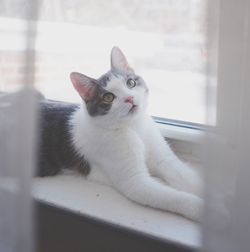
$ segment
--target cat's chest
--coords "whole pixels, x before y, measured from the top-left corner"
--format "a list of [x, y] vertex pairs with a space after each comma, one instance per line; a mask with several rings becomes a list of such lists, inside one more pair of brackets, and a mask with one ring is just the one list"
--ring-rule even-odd
[[128, 127], [121, 128], [116, 130], [110, 130], [100, 127], [96, 127], [93, 125], [81, 124], [75, 124], [75, 128], [73, 131], [74, 141], [76, 149], [89, 160], [95, 160], [102, 157], [105, 158], [110, 157], [114, 157], [118, 153], [125, 153], [129, 150], [133, 150], [134, 154], [139, 151], [146, 155], [147, 155], [148, 151], [148, 141], [147, 136], [148, 128], [148, 124], [147, 120], [139, 120], [135, 122]]
[[140, 146], [140, 147], [145, 145], [144, 140], [144, 134], [137, 129], [138, 128], [131, 127], [130, 128], [114, 130], [112, 131], [98, 130], [100, 131], [88, 132], [88, 133], [86, 137], [86, 141], [85, 145], [94, 149], [97, 150], [101, 147], [104, 147], [105, 149], [112, 148], [120, 149], [121, 148], [131, 147], [131, 143], [133, 143], [135, 147], [136, 148]]
[[93, 158], [95, 159], [101, 156], [113, 156], [117, 154], [115, 153], [121, 152], [125, 152], [129, 149], [134, 149], [134, 151], [140, 150], [144, 152], [144, 149], [146, 149], [146, 145], [144, 139], [144, 134], [140, 131], [138, 127], [129, 127], [129, 128], [114, 130], [111, 131], [103, 129], [92, 129], [87, 131], [81, 138], [77, 140], [78, 144], [80, 143], [80, 147], [82, 154], [91, 159]]

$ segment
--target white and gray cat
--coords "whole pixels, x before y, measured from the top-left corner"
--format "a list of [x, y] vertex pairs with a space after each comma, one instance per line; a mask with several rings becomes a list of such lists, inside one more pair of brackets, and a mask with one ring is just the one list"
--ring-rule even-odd
[[41, 133], [39, 155], [39, 163], [38, 176], [56, 175], [64, 168], [78, 169], [86, 175], [87, 179], [110, 185], [116, 189], [122, 194], [135, 202], [155, 208], [177, 213], [194, 220], [198, 220], [202, 209], [201, 188], [201, 181], [198, 175], [185, 164], [178, 159], [159, 132], [156, 124], [146, 112], [148, 93], [148, 89], [143, 79], [135, 73], [128, 63], [123, 53], [118, 47], [113, 47], [111, 54], [111, 70], [104, 74], [98, 79], [94, 79], [80, 73], [71, 73], [70, 77], [74, 87], [79, 94], [83, 101], [82, 105], [77, 105], [43, 100], [41, 104]]

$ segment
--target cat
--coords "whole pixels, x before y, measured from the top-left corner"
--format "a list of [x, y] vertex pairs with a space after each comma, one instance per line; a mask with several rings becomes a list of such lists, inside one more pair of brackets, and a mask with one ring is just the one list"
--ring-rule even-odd
[[83, 173], [87, 179], [111, 186], [132, 201], [155, 208], [179, 214], [193, 220], [199, 220], [203, 202], [201, 198], [201, 178], [190, 168], [184, 163], [178, 159], [160, 133], [155, 122], [146, 112], [149, 90], [144, 80], [130, 67], [124, 54], [118, 47], [113, 47], [111, 53], [111, 69], [96, 80], [83, 74], [75, 72], [70, 74], [71, 82], [83, 101], [81, 105], [43, 100], [40, 104], [40, 118], [41, 132], [39, 153], [38, 176], [48, 176], [57, 174], [64, 168], [76, 169]]

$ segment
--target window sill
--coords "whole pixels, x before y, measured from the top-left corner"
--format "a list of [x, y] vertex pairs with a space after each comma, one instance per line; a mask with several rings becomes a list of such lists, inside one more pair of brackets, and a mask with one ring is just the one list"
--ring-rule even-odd
[[200, 234], [199, 225], [180, 216], [147, 207], [142, 206], [127, 199], [110, 187], [84, 180], [84, 177], [74, 175], [61, 175], [53, 177], [43, 178], [38, 178], [34, 179], [34, 195], [36, 199], [50, 205], [65, 209], [76, 214], [82, 214], [113, 225], [119, 227], [138, 232], [146, 236], [167, 242], [171, 242], [189, 249], [190, 250], [197, 249], [200, 245]]

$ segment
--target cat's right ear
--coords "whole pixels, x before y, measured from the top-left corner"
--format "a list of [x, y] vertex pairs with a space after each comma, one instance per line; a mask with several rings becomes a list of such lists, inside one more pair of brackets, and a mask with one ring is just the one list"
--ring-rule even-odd
[[125, 56], [121, 50], [121, 49], [115, 46], [115, 47], [112, 48], [111, 55], [111, 68], [120, 71], [122, 71], [134, 73], [134, 71], [129, 65]]
[[70, 74], [70, 78], [73, 85], [76, 90], [85, 102], [89, 101], [92, 97], [94, 92], [95, 86], [95, 80], [87, 76], [77, 72], [73, 72]]

